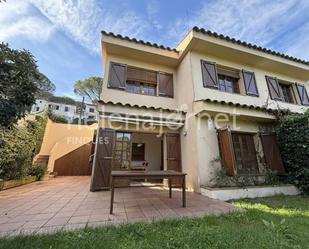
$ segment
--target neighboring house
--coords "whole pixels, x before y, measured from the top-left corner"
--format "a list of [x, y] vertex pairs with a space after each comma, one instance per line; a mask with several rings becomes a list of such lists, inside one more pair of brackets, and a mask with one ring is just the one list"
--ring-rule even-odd
[[[32, 114], [39, 114], [47, 110], [47, 109], [51, 109], [55, 114], [60, 115], [66, 117], [70, 124], [71, 123], [72, 123], [74, 119], [78, 119], [80, 117], [80, 113], [77, 110], [77, 109], [76, 105], [72, 105], [59, 103], [52, 102], [41, 99], [37, 99], [35, 104], [32, 106], [31, 111]], [[89, 104], [85, 103], [84, 106], [85, 106], [81, 118], [86, 120], [89, 121], [96, 121], [97, 119], [96, 110], [96, 106], [92, 104]]]
[[217, 173], [221, 167], [225, 168], [227, 175], [232, 176], [255, 177], [257, 181], [263, 182], [267, 173], [266, 165], [279, 174], [285, 173], [274, 132], [276, 121], [276, 113], [288, 110], [297, 113], [302, 113], [308, 108], [309, 102], [308, 98], [309, 62], [305, 61], [195, 27], [183, 39], [175, 49], [110, 33], [102, 32], [102, 41], [104, 73], [103, 91], [98, 109], [100, 116], [97, 143], [93, 165], [91, 190], [109, 188], [109, 175], [111, 169], [129, 169], [134, 164], [145, 161], [149, 162], [149, 168], [154, 170], [167, 169], [187, 172], [187, 188], [199, 192], [202, 186], [212, 186]]

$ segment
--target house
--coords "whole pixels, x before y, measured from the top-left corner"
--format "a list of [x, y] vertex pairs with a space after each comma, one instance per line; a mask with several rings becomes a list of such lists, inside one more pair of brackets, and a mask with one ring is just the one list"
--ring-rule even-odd
[[[37, 99], [35, 104], [31, 107], [31, 113], [34, 114], [39, 114], [46, 111], [48, 109], [52, 110], [56, 115], [60, 115], [66, 117], [69, 123], [72, 123], [75, 119], [79, 119], [80, 117], [80, 112], [77, 107], [77, 105], [58, 103], [53, 102], [42, 99]], [[97, 120], [96, 109], [96, 105], [87, 103], [84, 103], [84, 109], [81, 116], [82, 119], [93, 122]]]
[[110, 173], [111, 169], [128, 169], [137, 164], [147, 162], [151, 170], [175, 170], [187, 173], [187, 189], [202, 193], [203, 187], [211, 187], [218, 173], [222, 168], [228, 177], [240, 176], [245, 180], [250, 179], [253, 183], [265, 181], [268, 168], [278, 174], [284, 174], [285, 170], [281, 158], [274, 131], [278, 113], [288, 111], [302, 114], [308, 108], [309, 102], [308, 96], [309, 62], [222, 35], [194, 27], [175, 48], [171, 48], [102, 31], [102, 49], [104, 69], [104, 78], [102, 94], [98, 109], [100, 117], [93, 164], [91, 190], [109, 188]]

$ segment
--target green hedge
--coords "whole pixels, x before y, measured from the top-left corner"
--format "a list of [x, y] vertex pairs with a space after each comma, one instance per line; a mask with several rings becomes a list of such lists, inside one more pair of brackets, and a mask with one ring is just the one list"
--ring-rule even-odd
[[32, 166], [32, 161], [34, 156], [39, 152], [41, 145], [47, 121], [47, 118], [38, 116], [35, 121], [29, 121], [24, 125], [14, 126], [9, 129], [4, 127], [0, 127], [0, 179], [5, 179], [5, 180], [21, 178], [22, 177], [29, 174], [30, 169]]
[[280, 148], [285, 167], [288, 173], [288, 177], [290, 181], [297, 186], [303, 193], [308, 194], [309, 192], [309, 110], [304, 114], [299, 114], [289, 115], [283, 118], [280, 122], [279, 126], [277, 130], [278, 138]]

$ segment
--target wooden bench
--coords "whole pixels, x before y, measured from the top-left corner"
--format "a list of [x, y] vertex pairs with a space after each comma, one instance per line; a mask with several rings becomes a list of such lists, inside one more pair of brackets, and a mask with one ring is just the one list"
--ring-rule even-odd
[[169, 198], [172, 198], [172, 179], [179, 178], [181, 178], [182, 182], [182, 206], [186, 208], [186, 178], [185, 180], [186, 175], [185, 173], [173, 171], [112, 171], [111, 174], [111, 191], [110, 210], [110, 214], [114, 213], [113, 212], [114, 195], [115, 181], [115, 180], [120, 179], [132, 180], [137, 179], [168, 179], [169, 187]]

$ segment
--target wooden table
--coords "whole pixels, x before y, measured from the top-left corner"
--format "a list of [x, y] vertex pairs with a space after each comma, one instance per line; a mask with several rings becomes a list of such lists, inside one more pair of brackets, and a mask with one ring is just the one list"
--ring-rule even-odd
[[169, 170], [170, 171], [112, 171], [111, 174], [111, 191], [110, 210], [110, 214], [114, 213], [113, 212], [114, 194], [115, 180], [118, 179], [134, 180], [139, 179], [168, 179], [169, 185], [169, 198], [172, 198], [172, 179], [179, 178], [181, 178], [182, 182], [182, 201], [183, 207], [186, 207], [186, 181], [185, 179], [186, 175], [185, 173], [173, 171]]

